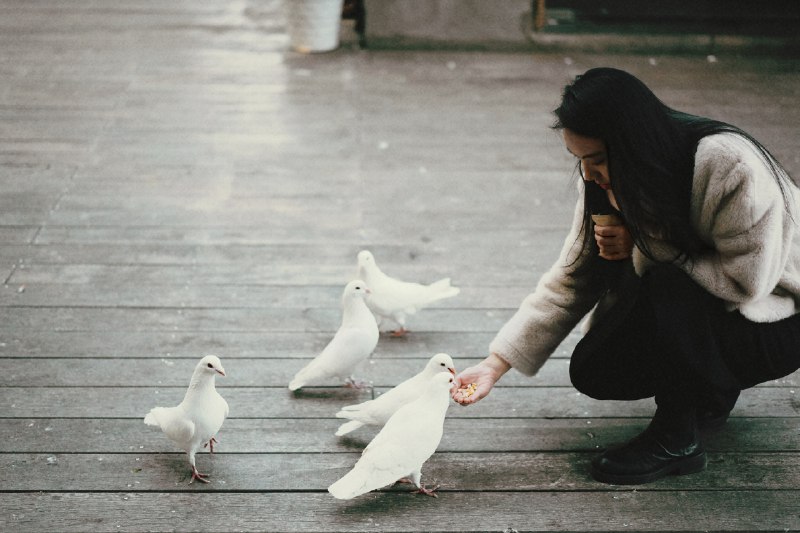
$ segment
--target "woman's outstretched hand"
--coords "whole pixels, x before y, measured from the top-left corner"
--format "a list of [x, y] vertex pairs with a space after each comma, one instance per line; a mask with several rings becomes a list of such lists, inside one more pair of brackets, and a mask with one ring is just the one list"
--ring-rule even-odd
[[[495, 384], [511, 367], [507, 362], [495, 354], [492, 354], [476, 365], [468, 368], [459, 373], [456, 377], [456, 386], [451, 393], [453, 400], [462, 405], [469, 405], [478, 401], [488, 395]], [[470, 384], [474, 384], [471, 394], [468, 392]]]
[[598, 225], [596, 224], [594, 228], [594, 235], [600, 251], [600, 257], [609, 260], [620, 260], [629, 258], [632, 254], [633, 244], [632, 236], [625, 225]]

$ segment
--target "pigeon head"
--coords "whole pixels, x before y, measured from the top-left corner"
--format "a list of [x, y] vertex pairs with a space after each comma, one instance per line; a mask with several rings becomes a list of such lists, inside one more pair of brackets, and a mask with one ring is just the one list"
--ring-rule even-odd
[[370, 271], [376, 267], [375, 259], [371, 252], [367, 250], [363, 250], [358, 253], [357, 259], [359, 271], [361, 272]]
[[351, 280], [345, 287], [343, 294], [343, 298], [345, 301], [352, 298], [363, 298], [367, 295], [372, 293], [365, 283], [361, 280]]
[[443, 389], [443, 390], [450, 391], [455, 385], [455, 377], [449, 373], [443, 372], [439, 372], [432, 377], [429, 383], [429, 388], [437, 392]]
[[213, 355], [207, 355], [201, 359], [197, 366], [198, 368], [210, 374], [218, 374], [222, 376], [226, 375], [223, 367], [220, 360], [217, 356]]
[[438, 353], [432, 357], [426, 365], [426, 369], [429, 373], [433, 374], [445, 371], [447, 371], [454, 376], [456, 372], [453, 360], [447, 353]]

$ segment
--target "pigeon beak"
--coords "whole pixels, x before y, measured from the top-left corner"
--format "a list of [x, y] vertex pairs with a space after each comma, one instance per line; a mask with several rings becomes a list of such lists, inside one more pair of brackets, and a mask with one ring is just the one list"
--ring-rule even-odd
[[369, 288], [365, 288], [365, 293], [368, 294], [372, 294], [372, 292]]
[[455, 376], [456, 375], [456, 371], [455, 369], [451, 367], [452, 368], [448, 368], [448, 371]]
[[226, 376], [226, 375], [223, 369], [216, 369], [217, 373], [219, 373], [222, 377]]

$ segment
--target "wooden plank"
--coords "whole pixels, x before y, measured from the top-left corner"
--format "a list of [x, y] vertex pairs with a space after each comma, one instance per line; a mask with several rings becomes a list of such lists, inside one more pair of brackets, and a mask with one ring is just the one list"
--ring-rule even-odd
[[[307, 265], [337, 265], [355, 272], [357, 264], [357, 254], [364, 246], [357, 243], [345, 246], [325, 243], [269, 244], [253, 242], [221, 243], [183, 243], [177, 242], [157, 243], [112, 242], [124, 235], [121, 231], [114, 233], [111, 228], [106, 228], [107, 242], [83, 242], [77, 238], [72, 243], [58, 243], [28, 244], [36, 233], [33, 228], [0, 226], [0, 242], [4, 243], [0, 252], [5, 256], [19, 258], [29, 265], [38, 264], [56, 265], [61, 264], [105, 265], [178, 265], [233, 264], [261, 261], [279, 264], [284, 263]], [[370, 249], [381, 264], [386, 266], [387, 271], [398, 277], [420, 275], [422, 268], [443, 268], [451, 259], [453, 251], [429, 247], [423, 244], [410, 246], [400, 245], [371, 245]], [[542, 231], [537, 243], [545, 247], [551, 240], [541, 234], [553, 233], [551, 229]], [[70, 234], [76, 237], [81, 228], [72, 228]]]
[[[0, 331], [6, 332], [53, 330], [58, 331], [113, 331], [210, 332], [214, 331], [311, 332], [328, 331], [334, 333], [341, 323], [341, 310], [332, 308], [286, 309], [275, 308], [225, 309], [155, 308], [50, 308], [45, 315], [38, 308], [18, 307], [0, 307]], [[412, 331], [469, 332], [497, 332], [513, 313], [508, 310], [437, 309], [429, 308], [412, 317], [406, 324]]]
[[[0, 492], [75, 491], [79, 490], [133, 492], [170, 491], [195, 493], [204, 489], [219, 492], [262, 491], [325, 491], [327, 487], [349, 471], [358, 459], [360, 452], [328, 454], [230, 454], [224, 453], [200, 454], [197, 459], [198, 469], [212, 477], [212, 483], [200, 489], [188, 484], [191, 476], [186, 453], [152, 454], [19, 454], [0, 454]], [[450, 491], [584, 491], [596, 489], [599, 484], [588, 475], [588, 464], [593, 454], [559, 453], [436, 453], [425, 465], [422, 482]], [[709, 456], [709, 467], [702, 473], [684, 478], [670, 477], [637, 490], [701, 490], [710, 486], [718, 490], [795, 490], [800, 464], [800, 453], [760, 454], [713, 454]]]
[[[0, 404], [7, 418], [55, 417], [76, 418], [112, 417], [117, 418], [140, 418], [154, 406], [177, 405], [183, 398], [185, 387], [5, 387], [0, 390]], [[654, 411], [652, 399], [632, 401], [599, 401], [591, 399], [569, 387], [496, 387], [487, 399], [468, 407], [453, 405], [447, 416], [467, 418], [564, 418], [651, 417]], [[230, 417], [240, 418], [330, 418], [343, 405], [364, 401], [372, 397], [372, 390], [358, 390], [343, 388], [311, 388], [292, 393], [285, 388], [241, 387], [220, 387], [217, 388], [231, 407]], [[733, 412], [735, 416], [762, 417], [800, 417], [800, 402], [794, 389], [778, 387], [757, 387], [743, 392]], [[377, 388], [373, 392], [381, 393], [388, 389]]]
[[[611, 443], [627, 441], [646, 427], [649, 418], [568, 418], [554, 419], [532, 418], [459, 418], [449, 417], [445, 420], [444, 435], [438, 451], [445, 452], [593, 452]], [[176, 451], [170, 442], [155, 429], [144, 426], [141, 418], [5, 418], [0, 425], [0, 453], [130, 453], [143, 454]], [[331, 418], [319, 419], [248, 419], [233, 418], [226, 420], [219, 436], [221, 453], [323, 453], [360, 452], [378, 432], [379, 428], [365, 427], [342, 438], [335, 437], [334, 432], [344, 420]], [[798, 417], [762, 418], [732, 417], [723, 430], [702, 436], [706, 450], [713, 452], [797, 452]]]
[[[71, 387], [92, 386], [101, 383], [105, 386], [168, 387], [187, 386], [199, 357], [190, 359], [40, 359], [0, 360], [0, 364], [12, 369], [8, 373], [0, 375], [0, 386], [18, 386], [41, 387], [54, 386]], [[226, 371], [226, 377], [218, 379], [217, 384], [229, 387], [284, 387], [299, 370], [309, 362], [310, 358], [284, 359], [250, 359], [222, 360]], [[360, 379], [379, 387], [392, 387], [421, 371], [431, 355], [409, 354], [402, 358], [373, 358], [362, 364], [357, 374]], [[547, 363], [536, 378], [528, 378], [517, 372], [510, 372], [500, 383], [505, 386], [568, 386], [568, 360], [558, 359]], [[458, 370], [477, 364], [483, 358], [461, 358], [453, 355]]]
[[[101, 383], [105, 386], [176, 387], [187, 385], [199, 357], [190, 359], [59, 359], [40, 359], [0, 360], [0, 364], [10, 370], [0, 376], [0, 386], [23, 386], [34, 387], [53, 386], [70, 387], [91, 386]], [[287, 385], [293, 376], [309, 362], [310, 358], [238, 359], [223, 362], [227, 374], [225, 378], [219, 378], [218, 384], [228, 387], [281, 387]], [[431, 355], [409, 354], [401, 358], [373, 358], [363, 363], [357, 373], [358, 377], [376, 387], [392, 387], [422, 370]], [[531, 378], [514, 371], [505, 375], [497, 386], [510, 387], [569, 386], [569, 359], [554, 359], [547, 362], [536, 376]], [[794, 388], [800, 387], [800, 370], [788, 376], [761, 385]], [[452, 354], [458, 371], [478, 363], [483, 359]]]
[[[276, 285], [236, 283], [236, 279], [247, 270], [247, 277], [251, 277], [252, 269], [223, 269], [230, 271], [210, 273], [210, 268], [199, 269], [147, 268], [131, 267], [123, 269], [131, 276], [126, 276], [115, 268], [111, 279], [94, 267], [69, 268], [73, 272], [80, 271], [82, 275], [88, 275], [86, 282], [62, 284], [26, 280], [34, 269], [26, 264], [24, 269], [9, 270], [9, 282], [0, 288], [0, 305], [20, 307], [131, 307], [244, 308], [274, 307], [279, 308], [340, 308], [342, 290], [347, 279], [346, 269], [317, 269], [312, 276], [292, 268], [272, 269], [268, 276]], [[530, 286], [482, 287], [470, 285], [464, 274], [476, 281], [487, 279], [487, 273], [476, 271], [471, 273], [459, 272], [459, 284], [464, 284], [458, 296], [437, 302], [427, 308], [516, 309], [525, 296], [532, 290]], [[231, 283], [208, 284], [202, 278], [210, 274], [218, 281], [229, 275]], [[311, 284], [312, 277], [316, 283], [327, 281], [328, 285]], [[163, 274], [176, 281], [168, 284]], [[422, 310], [417, 316], [424, 316]]]
[[[214, 246], [154, 246], [110, 244], [104, 245], [84, 245], [77, 246], [32, 246], [4, 247], [0, 252], [0, 257], [24, 263], [26, 268], [19, 271], [11, 281], [17, 284], [95, 284], [95, 292], [112, 290], [107, 285], [114, 283], [123, 286], [139, 283], [139, 288], [172, 284], [181, 287], [188, 285], [320, 285], [343, 285], [357, 274], [354, 256], [360, 248], [352, 246], [341, 247], [336, 259], [322, 251], [316, 254], [295, 252], [291, 248], [256, 245]], [[560, 246], [552, 237], [545, 243], [545, 234], [555, 235], [556, 230], [548, 230], [533, 242], [525, 245], [543, 254], [536, 260], [524, 253], [501, 264], [484, 263], [483, 249], [479, 254], [475, 248], [447, 251], [436, 256], [381, 264], [384, 272], [402, 280], [429, 283], [448, 276], [464, 290], [484, 287], [527, 288], [522, 294], [528, 293], [557, 256]], [[341, 252], [354, 251], [345, 258]]]
[[720, 491], [637, 491], [605, 492], [442, 492], [438, 499], [384, 492], [366, 495], [350, 502], [337, 501], [328, 494], [284, 492], [250, 493], [135, 493], [126, 491], [109, 493], [37, 493], [3, 494], [6, 513], [0, 516], [0, 527], [22, 533], [55, 530], [68, 532], [99, 531], [188, 530], [216, 531], [230, 529], [233, 515], [236, 530], [245, 531], [394, 531], [461, 532], [500, 531], [509, 528], [519, 531], [664, 531], [666, 526], [672, 531], [790, 531], [800, 529], [800, 518], [796, 514], [797, 491], [732, 490]]
[[[142, 331], [95, 331], [88, 335], [81, 331], [54, 331], [50, 330], [0, 331], [0, 356], [17, 358], [41, 358], [64, 357], [77, 359], [84, 358], [180, 358], [196, 359], [208, 353], [215, 353], [226, 359], [249, 358], [306, 358], [316, 356], [332, 338], [333, 331], [258, 332], [238, 331], [176, 332]], [[415, 330], [403, 338], [381, 337], [372, 358], [393, 357], [420, 357], [446, 351], [457, 357], [487, 354], [489, 344], [496, 332], [459, 332], [456, 336], [451, 333], [419, 331]], [[552, 357], [567, 357], [580, 337], [574, 332]]]
[[4, 254], [6, 249], [15, 247], [18, 245], [26, 245], [32, 241], [39, 228], [38, 226], [34, 226], [16, 224], [12, 225], [0, 225], [0, 242], [3, 246], [0, 252]]
[[[220, 227], [208, 224], [193, 226], [168, 228], [149, 225], [87, 227], [75, 226], [48, 225], [42, 229], [36, 240], [40, 244], [91, 244], [102, 243], [146, 245], [156, 243], [163, 245], [201, 244], [206, 245], [319, 245], [323, 246], [340, 245], [344, 251], [382, 245], [386, 242], [398, 243], [407, 249], [440, 249], [444, 246], [449, 254], [462, 247], [468, 247], [472, 250], [479, 250], [488, 258], [494, 257], [493, 252], [508, 254], [508, 242], [513, 242], [515, 247], [531, 246], [530, 259], [534, 260], [538, 254], [532, 245], [541, 242], [541, 231], [554, 231], [559, 235], [565, 232], [564, 225], [546, 222], [537, 226], [531, 225], [524, 227], [476, 227], [467, 232], [462, 229], [439, 228], [437, 234], [420, 238], [416, 230], [412, 235], [389, 241], [382, 241], [369, 234], [373, 231], [369, 226], [362, 227], [362, 234], [343, 233], [334, 229], [318, 228], [314, 232], [298, 233], [283, 227], [267, 228], [263, 226], [239, 227]], [[560, 240], [556, 243], [550, 243], [550, 246], [560, 246]]]

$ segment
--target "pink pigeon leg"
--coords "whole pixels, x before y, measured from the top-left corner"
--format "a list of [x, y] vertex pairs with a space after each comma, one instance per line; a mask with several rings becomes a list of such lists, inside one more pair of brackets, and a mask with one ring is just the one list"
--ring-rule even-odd
[[439, 488], [439, 484], [430, 489], [426, 488], [424, 485], [420, 485], [419, 489], [411, 493], [417, 494], [421, 494], [436, 498], [438, 498], [438, 493], [437, 495], [435, 491]]
[[192, 484], [194, 481], [196, 479], [204, 483], [210, 483], [210, 480], [207, 478], [208, 474], [203, 474], [198, 471], [194, 465], [192, 465], [192, 476], [189, 484]]
[[204, 448], [206, 447], [210, 447], [210, 453], [214, 454], [214, 444], [219, 442], [213, 437], [209, 440], [209, 442], [205, 444], [204, 443]]
[[370, 384], [369, 382], [356, 380], [351, 375], [345, 382], [344, 387], [354, 389], [361, 390], [369, 388]]
[[411, 331], [405, 328], [406, 327], [402, 327], [398, 329], [390, 332], [388, 336], [396, 338], [403, 337], [408, 333]]
[[196, 469], [195, 458], [195, 452], [190, 450], [189, 454], [189, 460], [192, 472], [192, 476], [190, 480], [189, 484], [192, 484], [196, 479], [204, 483], [210, 483], [210, 479], [207, 479], [207, 475], [201, 473]]

